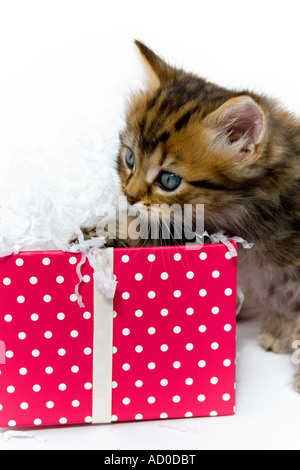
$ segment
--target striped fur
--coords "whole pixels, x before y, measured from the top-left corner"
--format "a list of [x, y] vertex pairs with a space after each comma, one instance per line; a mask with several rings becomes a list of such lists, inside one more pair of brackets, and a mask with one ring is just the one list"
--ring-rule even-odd
[[[118, 164], [122, 190], [132, 200], [138, 201], [139, 206], [146, 208], [151, 204], [205, 204], [205, 228], [210, 232], [223, 230], [229, 234], [240, 236], [255, 244], [252, 251], [240, 251], [239, 277], [242, 287], [248, 291], [248, 304], [259, 312], [261, 319], [261, 342], [264, 347], [279, 352], [292, 352], [292, 342], [300, 337], [300, 195], [299, 191], [300, 173], [300, 125], [295, 116], [285, 110], [275, 101], [245, 90], [241, 92], [226, 89], [206, 81], [198, 76], [170, 66], [143, 44], [136, 41], [141, 58], [146, 67], [148, 80], [147, 89], [130, 98], [127, 108], [126, 127], [120, 136], [121, 143]], [[173, 172], [182, 178], [182, 184], [174, 191], [164, 191], [157, 182], [157, 177], [162, 170]], [[133, 149], [136, 160], [134, 169], [128, 168], [125, 158], [127, 148]], [[300, 371], [295, 377], [295, 388], [300, 391]]]

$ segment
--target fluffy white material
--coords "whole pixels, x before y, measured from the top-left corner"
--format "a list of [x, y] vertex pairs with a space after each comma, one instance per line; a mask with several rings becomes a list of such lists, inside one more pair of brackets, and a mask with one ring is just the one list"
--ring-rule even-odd
[[84, 119], [71, 125], [51, 149], [38, 149], [34, 152], [17, 155], [14, 160], [1, 161], [0, 188], [0, 256], [21, 250], [57, 249], [61, 244], [65, 244], [75, 231], [76, 233], [80, 225], [89, 225], [96, 221], [103, 203], [116, 204], [119, 196], [119, 183], [115, 165], [118, 149], [118, 133], [122, 126], [121, 115], [119, 120], [114, 118], [114, 122], [105, 122], [99, 127]]

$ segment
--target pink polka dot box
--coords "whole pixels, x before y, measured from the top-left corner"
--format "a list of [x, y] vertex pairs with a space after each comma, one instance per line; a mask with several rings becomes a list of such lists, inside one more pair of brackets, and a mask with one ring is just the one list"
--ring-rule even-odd
[[114, 299], [107, 299], [95, 284], [93, 269], [88, 261], [81, 267], [81, 282], [78, 290], [83, 300], [80, 307], [75, 290], [82, 255], [55, 251], [23, 252], [0, 259], [0, 427], [60, 425], [79, 423], [101, 423], [189, 417], [233, 415], [235, 408], [235, 329], [237, 257], [232, 257], [226, 246], [217, 244], [193, 247], [185, 246], [120, 249], [106, 249], [112, 253], [114, 278], [117, 283]]

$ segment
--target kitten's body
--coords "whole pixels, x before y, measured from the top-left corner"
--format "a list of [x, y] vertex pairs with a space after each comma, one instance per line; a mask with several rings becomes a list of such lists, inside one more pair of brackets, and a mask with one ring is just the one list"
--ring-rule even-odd
[[[231, 91], [210, 83], [192, 74], [170, 67], [143, 44], [136, 42], [149, 74], [149, 85], [147, 90], [136, 95], [129, 103], [125, 130], [121, 135], [121, 147], [118, 164], [122, 190], [131, 204], [135, 204], [139, 209], [146, 210], [153, 204], [205, 204], [205, 229], [211, 233], [222, 230], [231, 235], [239, 236], [255, 244], [251, 250], [239, 250], [239, 283], [246, 292], [247, 304], [259, 313], [261, 320], [261, 342], [265, 348], [280, 352], [291, 352], [293, 340], [300, 340], [300, 195], [299, 191], [300, 175], [300, 124], [293, 115], [284, 110], [272, 100], [246, 91], [240, 92]], [[181, 182], [173, 191], [167, 190], [161, 185], [161, 173], [180, 175]], [[128, 148], [134, 155], [134, 167], [128, 166]], [[300, 372], [295, 379], [295, 388], [300, 392]]]

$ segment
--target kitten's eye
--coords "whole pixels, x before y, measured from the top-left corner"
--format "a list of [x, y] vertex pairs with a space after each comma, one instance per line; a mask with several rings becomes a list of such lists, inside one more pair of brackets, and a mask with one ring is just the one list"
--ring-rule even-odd
[[161, 186], [165, 189], [171, 191], [176, 189], [180, 184], [182, 180], [180, 177], [173, 173], [164, 171], [162, 172], [161, 172], [158, 178], [158, 181]]
[[131, 170], [134, 167], [135, 163], [135, 156], [133, 151], [129, 148], [127, 148], [125, 158], [128, 166]]

